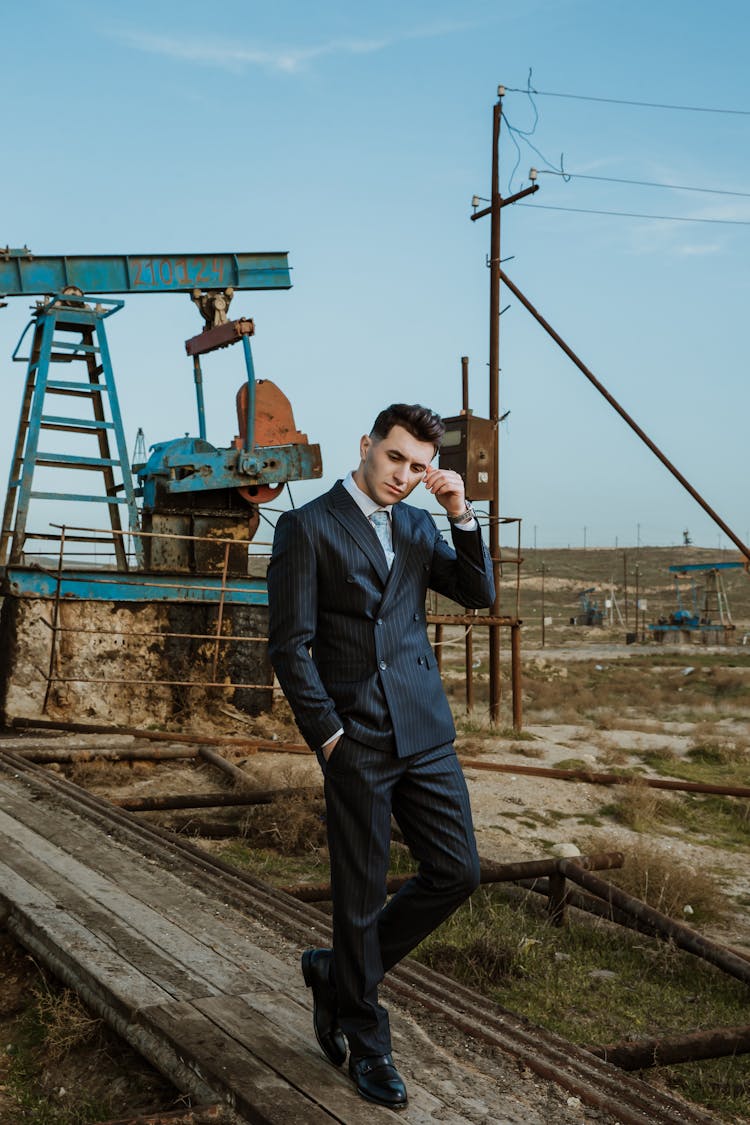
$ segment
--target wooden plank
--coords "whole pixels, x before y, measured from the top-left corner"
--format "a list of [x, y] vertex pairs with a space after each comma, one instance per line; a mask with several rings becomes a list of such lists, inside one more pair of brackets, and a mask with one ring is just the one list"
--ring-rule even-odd
[[[44, 837], [69, 853], [85, 854], [87, 866], [117, 883], [126, 885], [130, 896], [147, 905], [158, 902], [159, 913], [172, 923], [191, 934], [201, 945], [188, 947], [188, 966], [198, 969], [213, 987], [226, 991], [248, 990], [254, 977], [265, 987], [276, 979], [287, 984], [290, 975], [290, 966], [253, 943], [252, 932], [258, 924], [228, 907], [223, 908], [229, 917], [241, 926], [241, 932], [226, 923], [218, 913], [218, 901], [205, 891], [189, 885], [140, 853], [107, 838], [105, 848], [101, 828], [66, 812], [64, 819], [54, 807], [41, 818]], [[30, 821], [40, 822], [39, 803], [6, 798], [15, 796], [0, 792], [0, 802], [28, 825]], [[180, 958], [181, 950], [173, 943], [169, 948], [171, 958]]]
[[[314, 1038], [310, 1013], [307, 1017], [305, 1030], [297, 1021], [282, 1023], [274, 1010], [273, 997], [267, 993], [264, 1004], [262, 994], [255, 993], [234, 997], [209, 997], [195, 1001], [193, 1005], [296, 1088], [302, 1089], [328, 1112], [350, 1125], [372, 1125], [373, 1107], [358, 1095], [346, 1067], [334, 1068], [324, 1059]], [[433, 1121], [464, 1123], [468, 1120], [450, 1110], [441, 1100], [412, 1080], [408, 1083], [409, 1105], [407, 1113], [399, 1113], [399, 1120], [414, 1125], [432, 1125]]]
[[215, 1100], [215, 1094], [196, 1073], [186, 1067], [177, 1054], [158, 1037], [135, 1021], [136, 1010], [162, 1000], [169, 1001], [168, 995], [147, 978], [119, 960], [116, 954], [82, 926], [73, 921], [41, 892], [0, 862], [0, 879], [3, 890], [1, 901], [15, 903], [8, 910], [6, 921], [8, 931], [64, 984], [75, 990], [84, 1003], [173, 1082], [176, 1087], [189, 1092], [203, 1102]]
[[[90, 930], [101, 936], [123, 959], [140, 966], [174, 997], [184, 998], [217, 990], [202, 974], [189, 968], [191, 952], [205, 953], [205, 947], [187, 937], [184, 931], [165, 922], [158, 911], [145, 907], [114, 884], [108, 883], [85, 866], [18, 825], [16, 841], [7, 834], [4, 814], [0, 813], [0, 847], [7, 861], [30, 882], [52, 895], [57, 906], [79, 920]], [[246, 977], [234, 967], [234, 985], [239, 988]], [[181, 949], [182, 957], [175, 961], [169, 947]]]
[[8, 908], [10, 921], [17, 916], [23, 919], [25, 928], [43, 945], [55, 951], [63, 963], [80, 975], [80, 979], [89, 985], [105, 988], [120, 1010], [131, 1015], [138, 1007], [170, 1002], [171, 995], [137, 968], [123, 961], [118, 952], [91, 931], [80, 921], [68, 915], [49, 894], [29, 882], [4, 862], [0, 861], [0, 899]]
[[[331, 1125], [335, 1122], [346, 1123], [347, 1119], [333, 1116], [324, 1110], [303, 1092], [291, 1086], [257, 1058], [232, 1036], [226, 1033], [190, 1003], [182, 1002], [146, 1009], [139, 1014], [144, 1025], [158, 1030], [181, 1054], [185, 1061], [199, 1069], [211, 1086], [229, 1096], [239, 1112], [255, 1125]], [[231, 1002], [229, 998], [217, 998], [219, 1004]]]
[[[51, 892], [64, 907], [99, 932], [111, 935], [112, 942], [119, 942], [124, 956], [130, 956], [136, 961], [147, 958], [151, 970], [175, 996], [183, 999], [217, 990], [236, 991], [247, 984], [247, 970], [223, 959], [196, 939], [183, 928], [166, 919], [159, 910], [142, 903], [117, 885], [0, 811], [0, 846], [9, 862], [30, 881]], [[211, 964], [215, 983], [211, 982], [202, 971], [207, 963]], [[129, 872], [126, 866], [122, 881], [127, 885]], [[188, 966], [198, 966], [196, 972]]]

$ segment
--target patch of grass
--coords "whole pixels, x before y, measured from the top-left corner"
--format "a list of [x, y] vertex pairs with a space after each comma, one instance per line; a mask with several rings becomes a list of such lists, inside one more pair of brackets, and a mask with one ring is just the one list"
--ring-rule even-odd
[[307, 881], [311, 883], [326, 882], [329, 876], [329, 866], [327, 850], [299, 855], [285, 855], [275, 849], [252, 846], [241, 840], [232, 840], [226, 844], [217, 852], [218, 856], [226, 862], [275, 886]]
[[42, 981], [36, 989], [35, 1001], [25, 1013], [13, 1042], [7, 1049], [11, 1056], [6, 1085], [7, 1092], [19, 1108], [18, 1120], [33, 1125], [87, 1125], [111, 1116], [112, 1105], [108, 1100], [81, 1094], [72, 1083], [70, 1089], [48, 1088], [49, 1065], [58, 1061], [70, 1052], [90, 1043], [99, 1033], [101, 1021], [93, 1017], [83, 1008], [75, 994], [66, 989], [58, 990]]
[[670, 766], [674, 766], [679, 760], [673, 749], [669, 747], [656, 747], [643, 751], [639, 751], [638, 755], [643, 763], [649, 768], [655, 771], [658, 771]]
[[574, 758], [561, 759], [553, 764], [553, 768], [567, 770], [593, 770], [593, 764], [582, 759], [573, 757]]
[[679, 826], [698, 842], [705, 843], [730, 850], [750, 849], [750, 805], [746, 799], [709, 795], [686, 794], [669, 805], [669, 821]]
[[641, 760], [650, 768], [666, 776], [715, 785], [750, 787], [750, 752], [742, 745], [735, 741], [723, 742], [707, 742], [702, 740], [694, 742], [683, 758], [664, 750], [651, 750], [640, 753]]
[[746, 747], [734, 741], [728, 742], [710, 742], [700, 741], [695, 743], [688, 749], [687, 754], [692, 761], [698, 763], [703, 763], [713, 766], [724, 766], [745, 765], [750, 767], [750, 755]]
[[543, 746], [533, 743], [531, 744], [523, 744], [519, 745], [515, 744], [509, 747], [510, 752], [521, 755], [527, 758], [534, 759], [545, 758], [545, 751]]
[[631, 753], [617, 746], [607, 745], [609, 746], [603, 747], [600, 755], [602, 765], [611, 771], [613, 768], [622, 767], [631, 758]]
[[662, 792], [649, 787], [641, 780], [634, 779], [626, 785], [617, 785], [615, 800], [601, 808], [601, 814], [612, 817], [616, 821], [636, 832], [651, 831], [656, 823], [666, 819], [668, 807], [673, 800]]

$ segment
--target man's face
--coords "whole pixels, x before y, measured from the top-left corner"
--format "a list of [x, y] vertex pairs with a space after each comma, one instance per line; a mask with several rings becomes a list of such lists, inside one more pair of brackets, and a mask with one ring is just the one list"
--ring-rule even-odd
[[354, 475], [357, 484], [367, 495], [381, 506], [391, 505], [409, 496], [419, 482], [424, 480], [426, 471], [436, 452], [432, 443], [420, 441], [399, 425], [395, 425], [384, 438], [379, 440], [369, 436], [363, 436], [360, 443], [360, 464]]

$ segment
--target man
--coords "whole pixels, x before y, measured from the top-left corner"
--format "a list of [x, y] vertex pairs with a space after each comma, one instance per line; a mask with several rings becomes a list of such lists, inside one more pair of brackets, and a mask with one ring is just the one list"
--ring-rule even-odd
[[[428, 587], [467, 607], [487, 607], [494, 599], [492, 567], [459, 473], [430, 467], [445, 432], [441, 417], [420, 405], [393, 404], [377, 416], [371, 434], [361, 437], [359, 468], [321, 497], [279, 518], [268, 576], [271, 660], [304, 739], [316, 753], [324, 775], [333, 900], [333, 950], [307, 950], [302, 959], [304, 978], [313, 991], [315, 1035], [329, 1060], [339, 1067], [350, 1051], [349, 1072], [363, 1098], [398, 1110], [407, 1104], [406, 1088], [392, 1061], [388, 1015], [377, 999], [382, 976], [457, 908], [478, 885], [479, 867], [466, 785], [453, 748], [455, 729], [426, 630], [425, 598]], [[419, 873], [385, 904], [392, 813], [419, 865]], [[454, 550], [446, 543], [428, 512], [402, 503], [421, 482], [448, 514]]]

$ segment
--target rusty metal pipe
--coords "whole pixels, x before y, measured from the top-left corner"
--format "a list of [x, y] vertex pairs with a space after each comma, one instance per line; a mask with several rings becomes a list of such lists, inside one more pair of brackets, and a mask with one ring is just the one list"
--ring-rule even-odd
[[647, 1068], [750, 1053], [750, 1026], [741, 1027], [719, 1028], [703, 1031], [690, 1032], [683, 1035], [623, 1042], [602, 1046], [591, 1046], [587, 1048], [591, 1054], [625, 1070], [638, 1070]]
[[26, 750], [13, 748], [13, 753], [18, 752], [25, 760], [41, 764], [64, 763], [81, 763], [99, 761], [163, 761], [196, 758], [198, 750], [186, 747], [164, 747], [116, 748], [70, 748]]
[[469, 716], [473, 710], [474, 702], [473, 635], [473, 625], [465, 625], [465, 688], [466, 710]]
[[715, 965], [723, 971], [750, 985], [750, 963], [723, 947], [702, 936], [683, 924], [677, 922], [611, 884], [586, 871], [573, 860], [559, 860], [559, 869], [565, 876], [602, 900], [652, 926], [663, 938], [673, 941], [675, 945]]
[[611, 394], [528, 299], [498, 266], [500, 277], [504, 283], [585, 376], [693, 498], [733, 543], [750, 563], [750, 550], [682, 474]]
[[468, 415], [469, 411], [469, 356], [461, 356], [462, 382], [462, 412]]
[[750, 797], [750, 787], [713, 785], [708, 783], [650, 778], [634, 775], [628, 776], [590, 771], [583, 769], [557, 769], [553, 767], [535, 767], [518, 764], [496, 763], [473, 759], [466, 759], [459, 754], [462, 767], [495, 772], [554, 778], [567, 781], [578, 781], [591, 784], [608, 785], [642, 785], [646, 787], [670, 791], [717, 795], [744, 798]]
[[209, 736], [180, 732], [155, 731], [139, 728], [123, 727], [101, 724], [86, 724], [56, 720], [31, 719], [18, 717], [12, 720], [10, 729], [29, 729], [50, 730], [89, 734], [128, 735], [149, 740], [189, 744], [235, 746], [251, 753], [261, 750], [295, 753], [309, 755], [310, 749], [304, 744], [275, 742], [270, 740], [248, 738], [239, 736], [227, 736], [217, 735]]
[[291, 796], [322, 797], [321, 790], [310, 787], [305, 788], [261, 790], [244, 793], [217, 792], [205, 794], [189, 794], [135, 798], [110, 798], [111, 803], [117, 807], [130, 812], [141, 812], [192, 809], [211, 809], [225, 807], [249, 806], [272, 803], [275, 799]]
[[519, 733], [522, 729], [522, 671], [521, 648], [521, 625], [517, 623], [511, 626], [511, 676], [512, 698], [512, 722], [513, 730]]
[[474, 614], [470, 613], [458, 614], [446, 614], [428, 613], [426, 617], [427, 624], [446, 625], [463, 625], [470, 624], [482, 626], [493, 626], [508, 627], [520, 622], [518, 618], [508, 615], [494, 616], [486, 614]]
[[206, 746], [200, 746], [198, 750], [198, 755], [207, 762], [227, 775], [236, 783], [243, 787], [247, 786], [250, 780], [246, 773]]
[[[489, 884], [536, 878], [553, 875], [558, 871], [560, 861], [556, 859], [537, 860], [498, 864], [481, 861], [480, 884]], [[303, 902], [331, 901], [331, 885], [327, 884], [312, 886], [305, 884], [286, 886], [279, 889]], [[608, 852], [576, 857], [586, 870], [603, 870], [622, 867], [625, 856], [620, 852]], [[387, 894], [393, 894], [413, 878], [415, 873], [409, 875], [393, 877], [387, 881]]]

